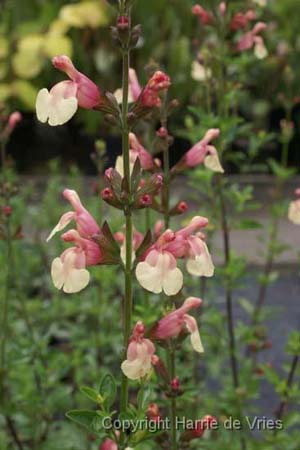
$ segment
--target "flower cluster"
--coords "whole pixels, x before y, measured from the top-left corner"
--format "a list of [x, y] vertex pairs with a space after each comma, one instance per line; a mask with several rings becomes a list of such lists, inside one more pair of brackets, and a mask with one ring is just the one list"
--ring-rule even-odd
[[[203, 26], [219, 27], [222, 23], [222, 29], [223, 39], [228, 40], [228, 51], [231, 52], [233, 48], [235, 53], [241, 53], [249, 50], [254, 49], [254, 55], [259, 59], [265, 58], [268, 54], [264, 39], [261, 34], [265, 31], [267, 27], [266, 23], [260, 21], [256, 23], [257, 17], [256, 11], [252, 9], [244, 11], [231, 12], [231, 9], [227, 7], [226, 2], [221, 2], [215, 12], [210, 12], [198, 4], [194, 5], [191, 12], [197, 17], [202, 27]], [[198, 81], [205, 81], [211, 77], [211, 70], [208, 66], [207, 62], [203, 61], [200, 54], [198, 59], [192, 63], [192, 78]]]

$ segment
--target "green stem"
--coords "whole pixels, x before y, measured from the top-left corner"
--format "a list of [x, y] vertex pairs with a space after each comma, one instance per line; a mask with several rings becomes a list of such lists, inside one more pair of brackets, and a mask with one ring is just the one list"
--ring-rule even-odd
[[[171, 449], [173, 450], [177, 450], [177, 435], [176, 424], [177, 406], [176, 397], [171, 397], [170, 412], [171, 434]], [[170, 375], [172, 380], [175, 378], [176, 374], [176, 364], [175, 353], [173, 349], [169, 349], [168, 352], [168, 367]]]
[[[163, 153], [164, 175], [164, 183], [162, 193], [162, 205], [164, 213], [164, 225], [165, 229], [169, 229], [170, 219], [170, 170], [169, 149], [169, 145], [166, 140], [166, 145]], [[171, 397], [170, 406], [171, 435], [171, 450], [177, 450], [177, 437], [176, 424], [177, 406], [176, 397]], [[171, 378], [174, 379], [176, 375], [176, 362], [174, 349], [168, 349], [167, 352], [168, 362], [168, 366]], [[165, 97], [163, 105], [161, 111], [161, 126], [167, 128], [166, 104], [167, 98]]]
[[[128, 98], [129, 82], [128, 78], [129, 70], [129, 50], [123, 50], [123, 77], [122, 84], [123, 92], [122, 115], [122, 148], [123, 154], [124, 176], [128, 189], [128, 203], [124, 210], [126, 231], [126, 250], [125, 273], [125, 293], [123, 313], [124, 326], [123, 335], [124, 354], [122, 359], [126, 359], [126, 353], [129, 341], [132, 325], [133, 294], [132, 287], [132, 249], [133, 229], [131, 203], [131, 195], [132, 197], [131, 186], [130, 161], [129, 154], [129, 131], [127, 115], [128, 117]], [[122, 376], [120, 408], [121, 412], [125, 412], [127, 410], [128, 402], [128, 378], [123, 374]], [[121, 435], [121, 443], [124, 443], [124, 435]]]
[[12, 247], [10, 225], [10, 219], [11, 218], [7, 217], [6, 230], [6, 243], [7, 247], [6, 262], [6, 269], [7, 267], [6, 276], [3, 300], [1, 330], [2, 332], [0, 350], [0, 404], [5, 405], [5, 389], [6, 367], [6, 342], [8, 331], [8, 307], [9, 293], [11, 281], [11, 275], [12, 253]]

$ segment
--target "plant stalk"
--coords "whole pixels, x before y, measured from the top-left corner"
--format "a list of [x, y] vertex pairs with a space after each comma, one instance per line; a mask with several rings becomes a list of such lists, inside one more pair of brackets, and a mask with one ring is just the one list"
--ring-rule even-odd
[[[296, 372], [298, 365], [300, 361], [300, 356], [299, 354], [294, 356], [292, 360], [290, 369], [286, 382], [286, 386], [285, 393], [281, 401], [276, 413], [276, 419], [281, 420], [286, 410], [288, 404], [289, 396], [289, 390], [292, 386], [294, 382]], [[278, 430], [274, 428], [274, 434], [276, 434]]]
[[[126, 240], [126, 250], [125, 273], [125, 295], [123, 309], [123, 313], [124, 327], [123, 331], [124, 359], [126, 359], [126, 353], [129, 341], [132, 325], [133, 292], [132, 287], [132, 265], [133, 229], [131, 203], [131, 195], [132, 197], [131, 186], [130, 161], [129, 154], [129, 139], [128, 114], [129, 68], [129, 49], [123, 51], [123, 69], [122, 86], [123, 92], [122, 115], [122, 145], [124, 172], [124, 176], [128, 189], [128, 203], [124, 210], [126, 231], [125, 230]], [[121, 412], [125, 412], [127, 410], [128, 402], [128, 378], [123, 374], [122, 376], [120, 408]], [[121, 436], [121, 441], [125, 438]]]

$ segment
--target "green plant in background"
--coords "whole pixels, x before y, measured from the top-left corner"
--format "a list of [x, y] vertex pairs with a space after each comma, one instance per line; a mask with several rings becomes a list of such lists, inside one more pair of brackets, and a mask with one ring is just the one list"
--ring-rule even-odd
[[[298, 85], [291, 73], [296, 65], [295, 52], [287, 52], [282, 74], [282, 55], [275, 55], [278, 33], [293, 41], [295, 35], [280, 27], [273, 33], [266, 31], [268, 56], [259, 61], [251, 49], [239, 55], [235, 46], [242, 31], [226, 32], [235, 13], [248, 11], [239, 3], [205, 5], [205, 11], [215, 18], [215, 24], [200, 26], [201, 51], [195, 64], [189, 51], [198, 49], [199, 42], [190, 46], [198, 25], [188, 2], [154, 2], [146, 5], [136, 1], [132, 13], [145, 24], [143, 51], [131, 52], [135, 66], [142, 68], [151, 53], [171, 71], [173, 85], [158, 96], [130, 82], [129, 90], [138, 89], [139, 95], [126, 113], [126, 69], [123, 87], [125, 107], [119, 108], [111, 95], [105, 96], [100, 108], [118, 132], [123, 128], [123, 145], [126, 153], [128, 137], [130, 145], [130, 175], [128, 175], [128, 161], [105, 173], [106, 188], [98, 177], [89, 187], [76, 168], [62, 177], [57, 161], [50, 164], [48, 184], [40, 193], [35, 183], [26, 186], [9, 170], [3, 172], [10, 186], [20, 185], [18, 195], [11, 198], [1, 197], [1, 266], [7, 267], [7, 250], [11, 243], [7, 236], [7, 224], [18, 233], [18, 225], [22, 222], [24, 237], [13, 242], [14, 278], [5, 292], [6, 272], [1, 273], [1, 318], [8, 324], [0, 329], [5, 366], [1, 365], [1, 385], [5, 387], [5, 402], [0, 405], [0, 450], [15, 449], [57, 450], [58, 443], [61, 450], [114, 450], [126, 447], [148, 450], [153, 448], [254, 449], [298, 449], [299, 412], [292, 407], [299, 403], [299, 332], [293, 332], [288, 341], [284, 367], [279, 371], [267, 363], [269, 343], [265, 321], [273, 310], [271, 300], [268, 308], [261, 307], [255, 326], [251, 326], [255, 305], [252, 291], [247, 298], [240, 291], [246, 284], [255, 285], [246, 258], [234, 254], [232, 231], [259, 230], [263, 227], [251, 215], [259, 208], [250, 185], [242, 186], [226, 176], [232, 167], [246, 173], [258, 170], [265, 173], [269, 167], [276, 176], [275, 199], [270, 206], [270, 235], [266, 253], [267, 277], [259, 276], [258, 283], [265, 292], [275, 279], [273, 265], [281, 249], [278, 221], [287, 214], [288, 203], [284, 198], [284, 186], [293, 174], [287, 163], [288, 148], [297, 130], [294, 108]], [[154, 340], [159, 359], [151, 359], [157, 374], [139, 384], [131, 382], [127, 409], [127, 380], [123, 377], [122, 411], [119, 415], [120, 383], [110, 375], [120, 373], [119, 360], [128, 359], [122, 344], [120, 312], [123, 284], [119, 269], [113, 266], [89, 267], [92, 276], [90, 286], [79, 294], [63, 295], [51, 286], [49, 279], [52, 259], [65, 250], [63, 243], [55, 239], [47, 249], [45, 241], [48, 231], [65, 207], [56, 201], [66, 185], [84, 193], [85, 205], [92, 215], [109, 221], [111, 230], [123, 230], [113, 235], [103, 226], [105, 236], [94, 236], [97, 243], [114, 253], [128, 277], [137, 264], [148, 263], [146, 249], [156, 244], [164, 228], [180, 229], [180, 216], [188, 207], [210, 218], [207, 230], [209, 247], [217, 257], [216, 233], [221, 230], [225, 250], [220, 251], [220, 264], [213, 279], [185, 278], [186, 293], [204, 298], [200, 322], [205, 355], [203, 359], [189, 351], [190, 343], [182, 340], [186, 327], [176, 339], [157, 340], [157, 317], [165, 315], [163, 320], [182, 317], [176, 312], [184, 297], [180, 294], [169, 297], [135, 289], [132, 325], [143, 319], [146, 335], [142, 337], [143, 327], [135, 327], [130, 342]], [[49, 26], [49, 18], [69, 21], [69, 30], [61, 35], [65, 42], [78, 42], [78, 35], [86, 37], [87, 49], [98, 35], [98, 27], [82, 18], [89, 2], [69, 4], [54, 2], [46, 7], [43, 30], [64, 29], [56, 22]], [[157, 423], [171, 414], [172, 418], [186, 416], [194, 421], [210, 412], [217, 418], [217, 424], [212, 418], [199, 421], [192, 434], [172, 426], [167, 432], [150, 433], [128, 430], [119, 434], [116, 426], [104, 431], [103, 419], [107, 417], [123, 421], [147, 418]], [[265, 131], [267, 113], [274, 104], [285, 106], [279, 136], [283, 151], [281, 163], [261, 157], [262, 149], [271, 148], [277, 134]], [[200, 165], [188, 172], [186, 155], [172, 169], [169, 162], [172, 141], [171, 130], [197, 144], [190, 155], [203, 156]], [[261, 9], [249, 1], [249, 9], [255, 8], [257, 19], [275, 20], [279, 11], [283, 18], [292, 2]], [[272, 387], [278, 396], [278, 405], [273, 415], [258, 403], [263, 379], [263, 389]], [[174, 109], [178, 102], [169, 101], [175, 91], [182, 101], [192, 93], [192, 104], [186, 116], [184, 131], [177, 124], [183, 108]], [[127, 236], [122, 227], [131, 182], [134, 207], [133, 219], [136, 230], [131, 234], [128, 216]], [[128, 26], [127, 15], [121, 15], [113, 36], [122, 42], [125, 61]], [[45, 71], [47, 57], [43, 43], [38, 58], [44, 69], [29, 81], [39, 88], [45, 73], [52, 85], [53, 75]], [[94, 42], [93, 49], [112, 55], [103, 73], [120, 64], [105, 36], [104, 45]], [[274, 429], [250, 430], [255, 415], [272, 417]], [[162, 180], [150, 172], [160, 172], [160, 161], [149, 158], [141, 142], [156, 156], [163, 152], [163, 187], [157, 194], [156, 187]], [[137, 123], [137, 116], [144, 113], [141, 103], [149, 98], [160, 107]], [[100, 175], [103, 169], [103, 143], [98, 142], [95, 160]], [[262, 92], [263, 76], [276, 73], [277, 82]], [[290, 207], [290, 219], [297, 225], [298, 197]], [[274, 100], [284, 76], [290, 83], [278, 100]], [[229, 420], [242, 421], [243, 430], [227, 428]], [[91, 55], [77, 55], [78, 48], [72, 44], [82, 68]], [[139, 160], [151, 162], [151, 170], [143, 170], [141, 180]], [[81, 101], [77, 85], [76, 100], [68, 114], [73, 114]], [[206, 130], [215, 128], [214, 143], [207, 139]], [[246, 320], [237, 314], [236, 301], [247, 314]], [[215, 155], [213, 144], [218, 149], [221, 163], [206, 157]], [[147, 71], [150, 81], [157, 66], [152, 62]], [[136, 262], [127, 257], [132, 252], [125, 249], [132, 245], [136, 254]], [[111, 9], [103, 4], [106, 19], [113, 16]], [[107, 83], [114, 89], [119, 86], [119, 79]], [[226, 174], [215, 174], [210, 168], [221, 170], [223, 165]], [[166, 45], [161, 36], [168, 36], [171, 28], [172, 36]], [[149, 359], [145, 358], [140, 370], [148, 368]], [[133, 125], [140, 139], [128, 132]], [[99, 198], [100, 191], [102, 199], [117, 209], [108, 208]], [[161, 34], [150, 32], [158, 23]], [[190, 81], [190, 65], [197, 80]], [[64, 418], [66, 410], [75, 424]], [[101, 115], [91, 112], [99, 123]], [[150, 227], [154, 230], [152, 239], [147, 231]], [[77, 427], [78, 422], [86, 428], [87, 432]], [[169, 364], [161, 363], [166, 355]]]

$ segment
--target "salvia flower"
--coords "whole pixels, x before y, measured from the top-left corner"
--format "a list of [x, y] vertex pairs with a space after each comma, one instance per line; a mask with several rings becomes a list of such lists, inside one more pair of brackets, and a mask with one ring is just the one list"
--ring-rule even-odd
[[61, 289], [67, 293], [75, 293], [80, 291], [86, 287], [90, 279], [90, 275], [86, 268], [87, 266], [91, 266], [99, 264], [103, 261], [103, 254], [98, 244], [92, 240], [92, 237], [100, 233], [100, 229], [95, 220], [88, 211], [84, 208], [76, 191], [66, 189], [63, 194], [66, 199], [70, 202], [75, 210], [63, 214], [60, 220], [48, 237], [47, 241], [51, 239], [57, 232], [61, 231], [73, 220], [76, 222], [77, 230], [71, 230], [63, 234], [62, 238], [64, 242], [72, 242], [74, 246], [64, 251], [61, 256], [54, 259], [51, 268], [51, 274], [53, 282], [56, 288]]
[[206, 10], [201, 6], [198, 4], [197, 4], [193, 6], [192, 11], [193, 14], [198, 17], [199, 20], [202, 25], [208, 25], [213, 23], [214, 21], [214, 19], [211, 13]]
[[118, 450], [118, 447], [116, 443], [112, 440], [108, 438], [104, 440], [99, 449], [100, 450]]
[[76, 245], [64, 251], [61, 256], [54, 259], [51, 268], [51, 274], [54, 286], [58, 289], [62, 289], [66, 293], [75, 293], [80, 291], [86, 287], [90, 280], [90, 275], [86, 268], [88, 266], [96, 265], [101, 263], [103, 255], [98, 245], [92, 241], [81, 237], [76, 230], [70, 230], [61, 237], [66, 242], [72, 242]]
[[210, 145], [211, 141], [219, 137], [220, 131], [219, 129], [211, 129], [207, 131], [207, 132], [202, 140], [201, 140], [190, 149], [185, 156], [185, 160], [188, 167], [194, 167], [202, 163], [211, 170], [215, 172], [219, 172], [223, 173], [224, 171], [221, 165], [219, 160], [217, 151], [214, 146]]
[[76, 112], [79, 106], [86, 109], [92, 109], [101, 103], [101, 94], [97, 86], [90, 79], [75, 68], [69, 57], [65, 56], [57, 56], [52, 59], [54, 67], [67, 74], [70, 80], [62, 81], [57, 84], [49, 91], [45, 88], [41, 89], [38, 94], [36, 102], [36, 110], [38, 119], [43, 123], [47, 122], [52, 126], [62, 125], [70, 120]]
[[212, 276], [214, 268], [206, 246], [202, 241], [202, 237], [197, 236], [193, 237], [196, 231], [207, 226], [208, 221], [205, 217], [195, 216], [187, 226], [176, 232], [169, 229], [164, 232], [142, 257], [142, 261], [137, 264], [136, 271], [136, 276], [142, 287], [151, 292], [156, 293], [164, 292], [168, 296], [176, 295], [181, 289], [183, 285], [183, 275], [181, 271], [177, 266], [177, 259], [186, 259], [187, 263], [187, 269], [192, 273], [201, 276]]
[[121, 368], [126, 377], [132, 380], [140, 380], [147, 376], [151, 373], [152, 369], [152, 359], [154, 355], [155, 351], [155, 347], [151, 340], [144, 338], [145, 328], [142, 322], [139, 321], [135, 326], [128, 346], [127, 353], [127, 359], [122, 363]]
[[194, 350], [200, 353], [204, 352], [203, 346], [201, 340], [197, 323], [195, 318], [187, 313], [192, 309], [199, 307], [203, 303], [201, 299], [194, 297], [188, 297], [181, 307], [170, 313], [160, 320], [154, 328], [151, 334], [151, 338], [161, 341], [177, 338], [182, 332], [188, 332], [191, 336], [191, 343]]
[[[300, 198], [297, 198], [297, 199], [291, 202], [289, 206], [288, 213], [288, 217], [291, 222], [296, 225], [300, 225]], [[295, 192], [296, 196], [299, 197], [300, 195], [300, 190], [298, 187]]]
[[61, 217], [58, 223], [54, 228], [46, 240], [49, 241], [57, 232], [61, 231], [73, 220], [75, 221], [77, 226], [77, 230], [82, 237], [88, 238], [100, 232], [100, 229], [97, 223], [93, 217], [86, 209], [82, 204], [80, 198], [75, 190], [65, 189], [63, 193], [64, 198], [68, 200], [74, 210], [66, 213]]
[[242, 36], [239, 40], [237, 46], [237, 50], [241, 52], [246, 51], [254, 47], [255, 47], [255, 51], [261, 50], [262, 46], [263, 45], [264, 45], [262, 37], [258, 35], [263, 32], [267, 27], [266, 23], [262, 22], [258, 22], [253, 28], [253, 29], [243, 35]]
[[197, 166], [203, 164], [209, 169], [215, 172], [223, 173], [225, 171], [221, 165], [216, 148], [212, 144], [211, 146], [211, 141], [219, 137], [220, 131], [219, 129], [209, 129], [206, 133], [204, 137], [189, 150], [178, 163], [174, 166], [173, 171], [178, 171], [183, 170], [187, 168], [192, 168]]

